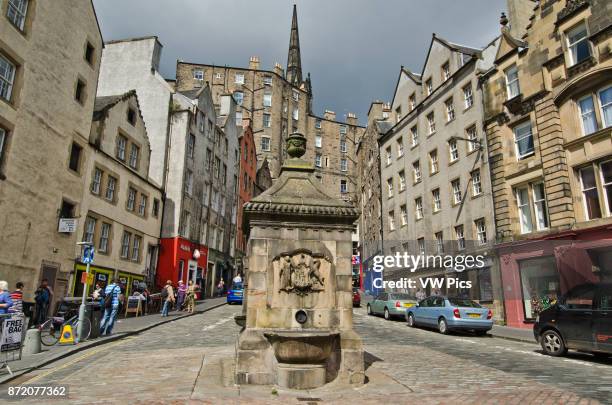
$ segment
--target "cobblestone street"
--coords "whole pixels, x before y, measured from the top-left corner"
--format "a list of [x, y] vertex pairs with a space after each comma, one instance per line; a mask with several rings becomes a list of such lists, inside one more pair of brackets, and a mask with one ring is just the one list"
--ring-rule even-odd
[[495, 338], [466, 335], [441, 335], [434, 331], [408, 328], [404, 322], [367, 316], [363, 307], [355, 311], [355, 327], [365, 341], [368, 383], [360, 389], [333, 385], [310, 391], [290, 391], [268, 386], [234, 386], [230, 381], [234, 343], [239, 329], [232, 317], [242, 309], [237, 306], [224, 306], [205, 313], [159, 326], [141, 334], [87, 350], [24, 376], [10, 384], [68, 384], [71, 403], [182, 403], [190, 401], [211, 403], [228, 402], [269, 403], [275, 402], [296, 403], [340, 403], [349, 400], [354, 403], [500, 403], [609, 403], [612, 399], [612, 361], [597, 361], [587, 355], [571, 354], [565, 358], [554, 358], [542, 355], [537, 345]]

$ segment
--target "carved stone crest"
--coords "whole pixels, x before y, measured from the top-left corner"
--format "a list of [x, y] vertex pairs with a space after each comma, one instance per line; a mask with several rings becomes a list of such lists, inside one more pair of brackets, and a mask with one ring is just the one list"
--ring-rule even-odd
[[280, 266], [279, 274], [280, 286], [279, 291], [283, 291], [289, 293], [294, 293], [301, 296], [314, 292], [323, 291], [325, 288], [325, 279], [320, 272], [321, 260], [327, 259], [322, 255], [313, 253], [306, 249], [299, 249], [292, 252], [282, 253], [276, 258], [280, 260]]

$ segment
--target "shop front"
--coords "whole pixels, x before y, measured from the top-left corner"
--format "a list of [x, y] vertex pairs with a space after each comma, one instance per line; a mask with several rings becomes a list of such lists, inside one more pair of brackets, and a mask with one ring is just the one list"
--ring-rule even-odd
[[531, 328], [539, 312], [555, 304], [559, 296], [579, 285], [587, 283], [596, 283], [612, 280], [612, 228], [600, 228], [558, 234], [555, 239], [517, 242], [500, 246], [499, 251], [506, 321], [508, 327]]
[[170, 279], [175, 286], [181, 280], [186, 283], [191, 279], [196, 284], [202, 286], [206, 285], [208, 253], [207, 247], [180, 237], [160, 239], [160, 247], [159, 260], [156, 278], [156, 285], [159, 289]]
[[[112, 281], [113, 277], [116, 275], [122, 287], [123, 293], [127, 296], [131, 295], [133, 291], [141, 289], [141, 284], [144, 283], [145, 276], [141, 274], [136, 274], [98, 266], [90, 265], [90, 278], [91, 282], [88, 285], [88, 289], [87, 293], [91, 294], [96, 284], [98, 284], [103, 288]], [[82, 263], [75, 263], [75, 276], [71, 288], [71, 295], [75, 297], [82, 297], [84, 275], [86, 272], [86, 265]]]

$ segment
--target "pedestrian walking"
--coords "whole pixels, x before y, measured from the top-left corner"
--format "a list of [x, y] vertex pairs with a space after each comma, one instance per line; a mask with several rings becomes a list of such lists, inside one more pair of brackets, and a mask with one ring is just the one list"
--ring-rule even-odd
[[236, 284], [238, 283], [242, 283], [242, 278], [240, 273], [239, 273], [233, 278], [232, 282]]
[[423, 290], [419, 288], [417, 292], [416, 293], [416, 297], [418, 301], [420, 301], [426, 298], [426, 294]]
[[9, 310], [13, 305], [10, 295], [8, 282], [4, 281], [0, 281], [0, 314], [7, 314]]
[[35, 324], [38, 325], [42, 324], [46, 319], [51, 301], [52, 301], [52, 291], [48, 285], [48, 279], [43, 279], [40, 285], [35, 292]]
[[187, 289], [186, 298], [187, 311], [188, 313], [192, 313], [194, 312], [195, 304], [195, 298], [196, 286], [193, 282], [193, 280], [189, 280], [189, 284]]
[[119, 309], [121, 290], [120, 286], [118, 285], [118, 281], [116, 278], [112, 280], [111, 284], [107, 285], [104, 291], [105, 296], [103, 305], [104, 307], [104, 314], [100, 326], [100, 336], [109, 335], [111, 334]]
[[222, 296], [224, 291], [224, 286], [225, 284], [223, 279], [221, 279], [218, 284], [217, 287], [217, 292], [218, 296]]
[[166, 317], [168, 316], [168, 312], [170, 308], [175, 301], [174, 291], [171, 280], [167, 280], [166, 286], [162, 290], [161, 296], [164, 301], [161, 316]]
[[[177, 310], [180, 311], [183, 309], [183, 304], [184, 304], [187, 291], [187, 287], [182, 280], [179, 280], [178, 284], [177, 295]], [[192, 283], [191, 279], [189, 283]]]
[[24, 284], [21, 282], [16, 282], [16, 289], [9, 295], [13, 303], [13, 307], [10, 307], [9, 312], [14, 313], [23, 313], [23, 290]]

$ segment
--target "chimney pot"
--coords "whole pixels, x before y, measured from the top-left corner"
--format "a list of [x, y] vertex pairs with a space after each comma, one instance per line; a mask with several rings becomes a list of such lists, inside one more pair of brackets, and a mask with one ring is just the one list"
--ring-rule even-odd
[[250, 58], [249, 65], [249, 69], [255, 70], [259, 70], [260, 66], [260, 61], [258, 56], [251, 56]]

